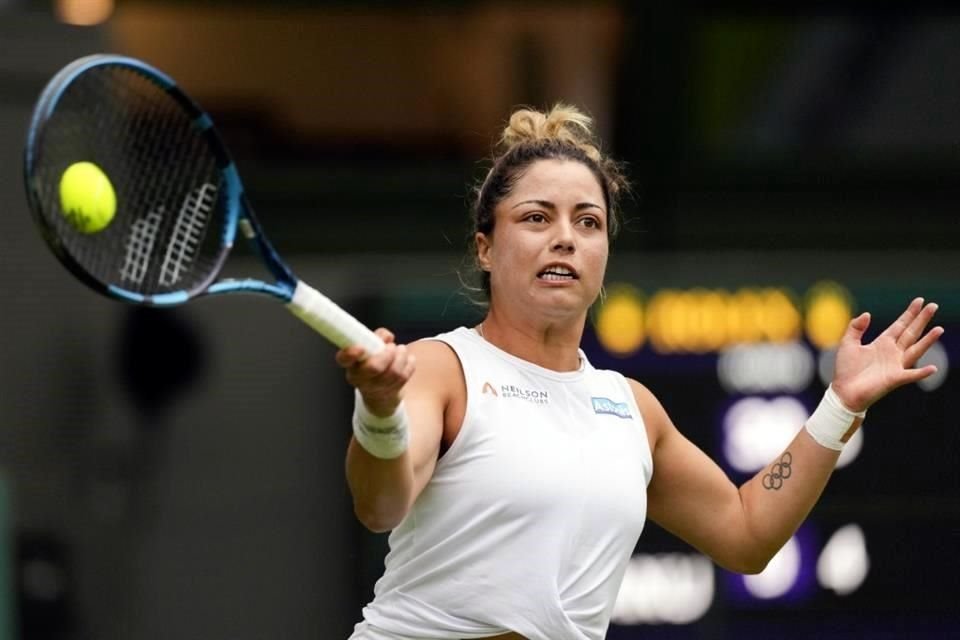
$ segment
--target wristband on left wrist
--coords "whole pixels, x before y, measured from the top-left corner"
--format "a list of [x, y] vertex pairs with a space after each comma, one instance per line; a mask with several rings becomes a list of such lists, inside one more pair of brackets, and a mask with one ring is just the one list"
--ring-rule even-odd
[[866, 415], [866, 411], [855, 412], [849, 409], [839, 398], [831, 385], [827, 389], [822, 400], [816, 409], [806, 422], [805, 428], [814, 440], [822, 446], [838, 451], [842, 450], [846, 443], [860, 427]]

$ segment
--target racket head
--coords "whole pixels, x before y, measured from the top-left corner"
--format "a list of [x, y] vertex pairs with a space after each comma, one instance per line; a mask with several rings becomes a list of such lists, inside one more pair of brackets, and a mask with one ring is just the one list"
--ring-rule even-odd
[[[217, 276], [233, 244], [243, 207], [242, 186], [231, 158], [207, 114], [164, 73], [139, 60], [119, 55], [100, 54], [79, 59], [63, 68], [47, 84], [37, 102], [30, 123], [24, 153], [24, 179], [29, 206], [42, 236], [58, 259], [83, 282], [100, 293], [129, 302], [154, 305], [177, 304], [204, 293]], [[94, 162], [107, 176], [116, 195], [116, 211], [107, 228], [95, 233], [84, 233], [67, 221], [60, 195], [60, 179], [68, 167], [78, 162]]]

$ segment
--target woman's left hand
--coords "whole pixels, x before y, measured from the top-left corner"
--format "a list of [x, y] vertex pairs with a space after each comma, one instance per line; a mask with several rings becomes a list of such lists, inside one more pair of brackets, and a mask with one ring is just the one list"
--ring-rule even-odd
[[921, 380], [937, 372], [934, 364], [917, 369], [913, 368], [919, 360], [945, 331], [939, 325], [924, 334], [924, 330], [938, 308], [935, 303], [924, 304], [923, 298], [915, 298], [903, 314], [874, 340], [868, 344], [862, 344], [861, 340], [870, 323], [870, 313], [863, 313], [851, 321], [837, 349], [835, 370], [832, 386], [836, 394], [847, 408], [856, 412], [863, 411], [891, 391], [901, 386]]

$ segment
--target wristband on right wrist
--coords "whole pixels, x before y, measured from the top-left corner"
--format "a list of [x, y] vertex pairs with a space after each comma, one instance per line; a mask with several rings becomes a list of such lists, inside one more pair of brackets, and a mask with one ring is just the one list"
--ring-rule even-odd
[[372, 414], [365, 404], [359, 391], [355, 391], [355, 406], [352, 422], [354, 436], [359, 445], [375, 457], [383, 459], [392, 459], [397, 457], [407, 450], [409, 443], [409, 433], [406, 413], [402, 401], [391, 416], [379, 417]]
[[842, 450], [845, 444], [860, 427], [866, 415], [866, 411], [854, 412], [847, 408], [834, 391], [831, 384], [827, 389], [822, 400], [816, 409], [806, 422], [805, 428], [813, 439], [822, 446], [838, 451]]

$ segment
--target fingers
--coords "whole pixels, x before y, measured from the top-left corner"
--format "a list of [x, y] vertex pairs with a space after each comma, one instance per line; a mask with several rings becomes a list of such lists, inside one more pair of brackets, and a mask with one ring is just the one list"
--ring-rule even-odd
[[360, 391], [371, 410], [384, 409], [380, 412], [388, 415], [399, 400], [403, 388], [415, 372], [415, 358], [405, 345], [396, 345], [393, 333], [383, 327], [374, 332], [385, 342], [385, 348], [377, 354], [371, 356], [361, 347], [356, 345], [339, 350], [335, 357], [337, 364], [344, 368], [347, 382]]
[[923, 307], [896, 339], [897, 345], [903, 349], [907, 349], [916, 342], [922, 335], [927, 325], [939, 307], [936, 303], [930, 303]]
[[[899, 325], [900, 332], [895, 336], [892, 332], [890, 337], [895, 337], [897, 346], [903, 350], [903, 384], [914, 383], [936, 373], [937, 369], [935, 365], [929, 365], [917, 369], [913, 368], [934, 343], [944, 334], [944, 328], [940, 326], [935, 327], [925, 333], [926, 328], [938, 309], [938, 305], [934, 303], [923, 305], [923, 298], [917, 298], [911, 304], [906, 312], [892, 326]], [[914, 314], [907, 320], [909, 313]]]
[[903, 333], [910, 325], [920, 312], [923, 306], [924, 299], [921, 296], [911, 301], [907, 308], [896, 321], [889, 326], [881, 335], [890, 337], [897, 341]]
[[917, 342], [906, 349], [904, 353], [904, 367], [911, 368], [918, 362], [929, 349], [944, 333], [944, 328], [940, 326], [936, 326], [929, 331]]
[[399, 378], [404, 378], [411, 356], [406, 345], [398, 345], [389, 342], [382, 352], [358, 362], [347, 372], [352, 374], [359, 380], [377, 380], [384, 384]]
[[380, 327], [373, 332], [382, 339], [385, 343], [389, 344], [394, 342], [395, 338], [394, 334], [387, 329], [382, 327]]
[[[367, 353], [359, 345], [355, 345], [339, 350], [335, 356], [335, 360], [341, 367], [348, 368], [363, 360], [367, 357]], [[388, 330], [382, 327], [375, 330], [374, 333], [387, 345], [394, 343], [395, 338], [394, 334]]]
[[339, 350], [335, 355], [335, 359], [338, 365], [344, 368], [350, 367], [364, 359], [365, 353], [362, 347], [356, 345]]
[[903, 374], [900, 385], [915, 383], [937, 372], [937, 367], [934, 365], [928, 365], [918, 369], [906, 369]]
[[859, 344], [863, 336], [870, 324], [871, 318], [869, 312], [864, 312], [850, 321], [842, 339], [845, 341], [854, 341]]

